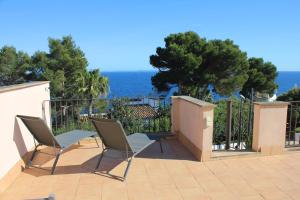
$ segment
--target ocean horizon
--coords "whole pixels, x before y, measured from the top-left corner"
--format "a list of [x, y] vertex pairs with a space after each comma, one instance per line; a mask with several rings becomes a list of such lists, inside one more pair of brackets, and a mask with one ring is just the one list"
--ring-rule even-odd
[[[153, 96], [157, 96], [157, 93], [151, 83], [151, 78], [157, 71], [154, 70], [148, 71], [105, 71], [100, 74], [108, 77], [109, 79], [110, 90], [108, 96], [109, 98], [120, 97], [132, 97]], [[278, 71], [278, 75], [276, 79], [276, 82], [279, 86], [276, 92], [277, 96], [283, 93], [296, 86], [300, 86], [300, 71]], [[176, 89], [169, 92], [167, 96], [170, 96]]]

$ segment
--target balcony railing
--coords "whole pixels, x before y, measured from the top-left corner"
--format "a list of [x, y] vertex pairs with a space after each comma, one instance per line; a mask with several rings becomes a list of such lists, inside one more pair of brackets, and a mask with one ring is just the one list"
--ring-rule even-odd
[[288, 107], [287, 117], [287, 121], [286, 140], [286, 145], [287, 147], [292, 146], [300, 146], [300, 101], [291, 101]]
[[110, 118], [118, 119], [122, 124], [128, 134], [136, 132], [150, 133], [151, 132], [169, 132], [171, 128], [170, 111], [170, 100], [165, 98], [153, 97], [140, 97], [136, 98], [125, 98], [103, 99], [56, 99], [44, 102], [44, 104], [49, 104], [51, 116], [50, 123], [54, 134], [58, 134], [75, 129], [90, 130], [94, 130], [94, 128], [89, 120], [89, 117]]
[[213, 144], [213, 150], [247, 150], [251, 149], [252, 142], [253, 126], [253, 102], [248, 99], [242, 99], [240, 100], [221, 100], [215, 103], [217, 106], [215, 109]]

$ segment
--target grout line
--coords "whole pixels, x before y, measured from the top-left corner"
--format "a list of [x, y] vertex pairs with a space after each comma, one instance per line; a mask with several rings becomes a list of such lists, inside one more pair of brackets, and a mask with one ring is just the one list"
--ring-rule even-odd
[[[176, 189], [180, 195], [181, 199], [185, 200], [184, 199], [184, 198], [177, 185], [175, 182], [174, 178], [173, 177], [170, 173], [165, 164], [166, 163], [162, 163], [163, 166], [166, 170], [168, 174], [168, 175], [172, 181], [172, 182], [175, 186]], [[168, 146], [170, 147], [171, 153], [174, 153], [175, 157], [178, 157], [178, 155], [174, 150], [171, 143], [170, 145], [168, 141]]]

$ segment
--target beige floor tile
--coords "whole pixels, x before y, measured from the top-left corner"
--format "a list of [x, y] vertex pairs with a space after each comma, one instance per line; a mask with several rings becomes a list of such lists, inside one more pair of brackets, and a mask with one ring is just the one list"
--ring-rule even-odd
[[173, 176], [172, 179], [173, 179], [175, 184], [176, 184], [177, 188], [183, 189], [184, 188], [195, 188], [199, 187], [198, 183], [197, 182], [193, 176]]
[[93, 183], [89, 184], [81, 185], [78, 185], [76, 193], [76, 196], [96, 196], [100, 198], [101, 196], [101, 192], [102, 188], [101, 185]]
[[211, 200], [233, 200], [238, 199], [240, 198], [236, 196], [229, 192], [223, 192], [225, 191], [221, 192], [223, 191], [219, 192], [209, 192], [208, 194]]
[[242, 183], [238, 184], [234, 184], [226, 185], [226, 186], [232, 194], [237, 195], [235, 196], [242, 197], [256, 195], [258, 194], [257, 191], [256, 191], [250, 186], [245, 183]]
[[174, 182], [172, 178], [171, 179], [170, 175], [167, 174], [153, 175], [152, 174], [147, 177], [147, 181], [151, 181], [149, 182], [153, 185], [167, 185], [174, 184]]
[[141, 199], [146, 200], [157, 199], [156, 193], [155, 192], [152, 186], [149, 184], [142, 185], [138, 184], [127, 185], [127, 190], [129, 199], [134, 200], [139, 200]]
[[105, 177], [101, 175], [97, 174], [89, 173], [85, 173], [87, 174], [82, 174], [79, 179], [78, 182], [81, 185], [88, 185], [92, 183], [93, 184], [97, 184], [101, 185], [104, 181]]
[[[300, 152], [275, 156], [262, 157], [240, 158], [217, 160], [202, 163], [197, 161], [193, 157], [179, 142], [175, 141], [166, 141], [166, 153], [158, 154], [160, 146], [156, 145], [150, 147], [138, 157], [134, 159], [126, 181], [122, 181], [116, 177], [103, 173], [109, 170], [112, 175], [123, 175], [126, 165], [116, 152], [111, 153], [108, 158], [104, 159], [100, 169], [95, 173], [91, 173], [96, 163], [100, 150], [92, 143], [84, 142], [79, 145], [75, 145], [60, 158], [55, 176], [51, 176], [48, 171], [35, 168], [29, 168], [22, 172], [9, 188], [0, 195], [0, 200], [30, 199], [47, 197], [51, 193], [55, 194], [57, 200], [77, 200], [81, 199], [110, 200], [120, 199], [129, 200], [144, 200], [161, 199], [180, 200], [187, 199], [236, 200], [289, 199], [298, 200], [300, 196]], [[53, 162], [53, 157], [40, 154], [34, 162], [49, 171]], [[44, 152], [49, 152], [53, 151], [46, 148]]]
[[101, 200], [127, 200], [128, 198], [127, 191], [125, 187], [103, 187], [102, 191]]
[[101, 200], [101, 196], [93, 195], [76, 195], [75, 198], [75, 200]]
[[277, 188], [271, 188], [267, 189], [263, 189], [259, 191], [259, 194], [265, 199], [269, 199], [276, 200], [274, 199], [283, 200], [287, 200], [292, 199], [289, 195], [281, 191]]
[[288, 194], [293, 200], [299, 200], [300, 194], [300, 189], [295, 189], [288, 191], [287, 195]]
[[252, 196], [239, 197], [240, 200], [264, 200], [264, 198], [262, 196], [258, 195], [250, 195]]
[[20, 194], [4, 193], [2, 194], [0, 194], [0, 200], [22, 200], [27, 197], [24, 196], [26, 195]]
[[154, 190], [156, 194], [157, 199], [162, 200], [182, 200], [182, 199], [181, 195], [177, 189], [177, 188], [173, 187], [175, 188], [169, 187], [170, 188], [166, 187], [159, 188], [159, 187]]
[[224, 184], [219, 181], [215, 180], [211, 181], [198, 181], [198, 183], [204, 190], [204, 191], [209, 193], [212, 192], [227, 192], [228, 190], [225, 186]]
[[187, 189], [179, 189], [180, 192], [184, 200], [209, 200], [210, 198], [207, 193], [206, 195], [201, 189], [197, 188], [189, 188]]

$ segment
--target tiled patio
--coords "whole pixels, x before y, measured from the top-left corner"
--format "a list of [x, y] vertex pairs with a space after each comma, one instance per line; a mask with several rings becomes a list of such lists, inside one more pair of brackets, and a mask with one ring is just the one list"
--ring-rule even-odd
[[[91, 173], [97, 159], [97, 155], [100, 150], [93, 141], [83, 142], [62, 155], [55, 175], [49, 175], [49, 171], [33, 168], [24, 170], [11, 186], [1, 195], [0, 199], [8, 200], [12, 199], [36, 199], [48, 196], [50, 192], [55, 194], [57, 199], [104, 200], [114, 199], [119, 200], [125, 199], [140, 200], [156, 199], [173, 200], [182, 199], [186, 200], [217, 199], [239, 199], [250, 200], [273, 199], [300, 199], [300, 152], [288, 152], [280, 156], [236, 158], [230, 159], [221, 159], [203, 163], [197, 162], [187, 150], [175, 140], [168, 140], [163, 143], [165, 152], [161, 154], [157, 143], [150, 147], [138, 157], [134, 159], [126, 183], [108, 175]], [[116, 161], [119, 155], [113, 152], [109, 156], [104, 158], [102, 165], [98, 172], [110, 170], [110, 174], [117, 176], [123, 174], [125, 167], [125, 162]], [[49, 170], [54, 158], [40, 153], [34, 163]], [[42, 151], [52, 153], [49, 148]]]

